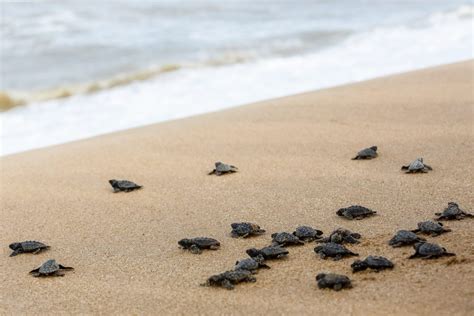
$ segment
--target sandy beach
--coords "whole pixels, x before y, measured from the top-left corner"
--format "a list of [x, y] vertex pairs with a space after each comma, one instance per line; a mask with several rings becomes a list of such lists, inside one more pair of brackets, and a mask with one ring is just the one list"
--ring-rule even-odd
[[[248, 314], [407, 315], [472, 315], [474, 301], [474, 219], [445, 223], [453, 232], [429, 239], [457, 254], [456, 259], [408, 260], [413, 248], [391, 248], [386, 243], [398, 229], [415, 229], [418, 222], [430, 219], [454, 200], [466, 211], [474, 212], [473, 74], [474, 62], [468, 61], [324, 90], [276, 99], [222, 111], [130, 130], [1, 158], [0, 259], [0, 314]], [[320, 259], [313, 251], [314, 244], [291, 248], [288, 259], [268, 263], [272, 269], [258, 272], [256, 283], [238, 285], [234, 291], [198, 286], [209, 276], [232, 268], [236, 260], [246, 258], [245, 249], [269, 245], [271, 232], [292, 231], [300, 224], [310, 225], [329, 233], [335, 228], [344, 227], [363, 234], [361, 244], [349, 247], [363, 258], [370, 254], [386, 256], [396, 264], [394, 271], [351, 273], [352, 258], [336, 261]], [[212, 236], [222, 242], [221, 250], [194, 255], [178, 248], [177, 241], [183, 237]], [[315, 275], [324, 271], [348, 274], [355, 288], [338, 292], [317, 289]], [[62, 278], [34, 278], [27, 273], [51, 257], [76, 269]], [[10, 258], [8, 243], [32, 239], [45, 242], [53, 248], [38, 255], [25, 254]], [[230, 238], [230, 223], [239, 221], [255, 222], [268, 231], [264, 236], [247, 239]], [[360, 221], [345, 220], [335, 215], [336, 209], [358, 203], [377, 211], [379, 215]], [[107, 181], [112, 178], [132, 180], [144, 186], [141, 191], [113, 194]], [[399, 168], [420, 156], [435, 170], [426, 174], [406, 175]], [[216, 160], [239, 166], [240, 173], [219, 177], [207, 175]], [[379, 157], [369, 161], [350, 160], [358, 150], [373, 145], [379, 146]]]

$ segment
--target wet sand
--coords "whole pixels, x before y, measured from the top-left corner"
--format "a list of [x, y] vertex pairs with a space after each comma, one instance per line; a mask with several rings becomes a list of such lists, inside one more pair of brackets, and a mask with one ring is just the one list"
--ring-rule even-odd
[[[407, 260], [412, 248], [391, 248], [386, 243], [397, 229], [416, 229], [416, 222], [434, 218], [434, 213], [443, 210], [449, 201], [457, 201], [464, 210], [474, 211], [473, 179], [474, 173], [473, 113], [474, 105], [473, 84], [474, 62], [470, 61], [262, 102], [228, 110], [121, 132], [86, 140], [1, 158], [0, 259], [0, 314], [79, 314], [308, 314], [323, 313], [333, 315], [469, 315], [474, 308], [474, 220], [452, 221], [445, 224], [453, 232], [429, 239], [458, 254], [456, 259]], [[272, 231], [292, 231], [299, 224], [313, 225], [327, 233], [340, 226], [363, 234], [362, 244], [349, 247], [363, 258], [369, 254], [386, 256], [396, 264], [394, 271], [350, 273], [352, 258], [336, 261], [319, 259], [313, 251], [314, 244], [290, 248], [289, 259], [267, 263], [273, 268], [259, 272], [256, 283], [240, 285], [233, 291], [198, 286], [210, 275], [232, 268], [236, 260], [247, 257], [244, 249], [268, 245]], [[315, 275], [324, 271], [348, 274], [353, 280], [354, 289], [337, 292], [317, 289]], [[183, 237], [208, 236], [221, 240], [222, 249], [194, 255], [178, 248], [177, 241]], [[27, 273], [50, 257], [76, 269], [62, 278], [37, 279]], [[9, 242], [29, 239], [40, 240], [52, 246], [51, 250], [35, 255], [26, 254], [10, 258]], [[229, 236], [230, 222], [249, 221], [260, 224], [269, 233], [249, 239], [234, 239]], [[378, 215], [364, 220], [350, 221], [335, 216], [337, 208], [359, 203], [376, 210]], [[422, 156], [435, 170], [427, 174], [407, 175], [400, 171], [400, 166]], [[107, 181], [112, 178], [132, 180], [144, 186], [141, 191], [113, 194]], [[207, 175], [216, 160], [238, 165], [240, 173], [220, 177]], [[350, 161], [359, 149], [378, 144], [380, 157], [369, 161]]]

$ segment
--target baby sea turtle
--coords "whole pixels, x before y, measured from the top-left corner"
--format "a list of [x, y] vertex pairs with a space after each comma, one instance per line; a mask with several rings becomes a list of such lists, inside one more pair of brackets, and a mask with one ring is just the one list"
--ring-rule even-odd
[[337, 215], [351, 220], [355, 219], [359, 220], [373, 215], [377, 212], [362, 206], [358, 205], [354, 205], [346, 208], [342, 208], [337, 211]]
[[234, 270], [245, 270], [249, 271], [253, 273], [256, 273], [259, 268], [263, 268], [270, 269], [270, 267], [264, 263], [264, 257], [260, 255], [253, 258], [247, 258], [236, 262]]
[[417, 243], [414, 245], [415, 253], [408, 258], [411, 259], [420, 257], [424, 259], [431, 259], [440, 257], [445, 256], [456, 256], [454, 255], [456, 254], [447, 252], [446, 249], [436, 244], [432, 243], [428, 243], [424, 242], [426, 243]]
[[10, 257], [15, 256], [22, 253], [32, 253], [37, 254], [44, 250], [46, 250], [50, 248], [50, 246], [48, 246], [43, 243], [36, 241], [22, 241], [24, 242], [19, 242], [11, 243], [8, 247], [14, 251], [10, 254]]
[[321, 289], [328, 288], [338, 291], [344, 288], [350, 288], [352, 287], [351, 280], [347, 277], [348, 276], [331, 273], [321, 273], [316, 276], [316, 280], [319, 288]]
[[390, 260], [384, 257], [380, 256], [369, 256], [364, 260], [358, 260], [354, 261], [351, 265], [353, 272], [353, 273], [365, 270], [368, 268], [372, 269], [378, 272], [381, 270], [387, 269], [391, 269], [395, 266], [394, 265]]
[[186, 238], [179, 241], [178, 244], [184, 249], [188, 249], [191, 253], [196, 254], [201, 254], [203, 249], [217, 250], [220, 246], [220, 242], [215, 239], [206, 237], [195, 237], [197, 238], [186, 239]]
[[250, 257], [254, 258], [260, 255], [261, 256], [266, 260], [273, 259], [280, 259], [286, 257], [289, 253], [287, 249], [279, 245], [275, 245], [271, 246], [268, 246], [263, 248], [259, 250], [255, 248], [247, 249], [246, 252]]
[[29, 273], [36, 277], [55, 276], [64, 276], [64, 273], [60, 270], [71, 270], [75, 269], [71, 267], [66, 267], [62, 265], [57, 263], [55, 259], [50, 259], [45, 262], [38, 268], [31, 271]]
[[353, 160], [372, 159], [376, 157], [377, 157], [377, 146], [371, 146], [373, 147], [366, 148], [358, 152], [358, 154], [351, 160]]
[[322, 259], [326, 259], [328, 257], [332, 257], [335, 261], [347, 256], [358, 256], [358, 254], [351, 251], [342, 245], [336, 243], [331, 242], [315, 247], [314, 250], [317, 254], [319, 254]]
[[446, 232], [451, 232], [451, 229], [444, 228], [442, 223], [438, 222], [430, 221], [425, 221], [423, 222], [419, 222], [418, 225], [418, 229], [413, 230], [412, 232], [417, 233], [429, 234], [433, 237], [434, 237]]
[[209, 175], [216, 174], [214, 175], [220, 176], [224, 174], [233, 173], [237, 172], [238, 170], [238, 168], [232, 165], [230, 165], [220, 162], [216, 162], [215, 165], [215, 169], [210, 172], [209, 171]]
[[302, 241], [296, 236], [292, 234], [285, 232], [278, 232], [280, 233], [275, 233], [271, 235], [272, 239], [272, 244], [275, 245], [287, 246], [292, 245], [302, 245], [305, 243]]
[[435, 215], [440, 216], [436, 219], [439, 220], [455, 220], [453, 219], [459, 220], [463, 219], [466, 217], [472, 218], [474, 215], [466, 212], [459, 208], [458, 204], [454, 202], [449, 202], [447, 208], [441, 213], [435, 213]]
[[395, 235], [389, 242], [389, 244], [393, 247], [400, 247], [406, 245], [411, 245], [420, 242], [424, 242], [427, 240], [423, 238], [418, 236], [414, 233], [415, 232], [404, 230], [399, 230]]
[[434, 170], [428, 165], [423, 163], [423, 158], [418, 158], [412, 162], [408, 165], [404, 166], [401, 167], [401, 170], [405, 170], [407, 174], [408, 173], [427, 173], [429, 169], [430, 170]]
[[300, 226], [296, 228], [296, 230], [292, 233], [301, 240], [305, 242], [310, 242], [323, 237], [320, 236], [324, 233], [320, 230], [315, 229], [309, 226]]
[[123, 191], [124, 192], [128, 192], [143, 188], [139, 185], [131, 181], [125, 180], [119, 180], [111, 179], [113, 180], [109, 180], [109, 182], [112, 187], [114, 191], [114, 193]]
[[240, 270], [227, 271], [220, 274], [209, 277], [206, 283], [200, 285], [205, 286], [222, 287], [230, 290], [234, 289], [235, 285], [242, 282], [256, 282], [256, 278], [252, 274], [250, 271], [244, 270]]
[[359, 243], [359, 238], [360, 240], [361, 236], [359, 233], [354, 233], [346, 229], [340, 228], [338, 228], [329, 235], [329, 237], [322, 239], [321, 242], [328, 243], [326, 242], [339, 243], [337, 244], [349, 243], [354, 244]]
[[260, 235], [265, 233], [265, 230], [261, 229], [260, 226], [252, 223], [246, 222], [243, 222], [239, 223], [232, 223], [231, 226], [232, 227], [231, 236], [234, 238], [245, 238], [249, 236], [256, 235]]

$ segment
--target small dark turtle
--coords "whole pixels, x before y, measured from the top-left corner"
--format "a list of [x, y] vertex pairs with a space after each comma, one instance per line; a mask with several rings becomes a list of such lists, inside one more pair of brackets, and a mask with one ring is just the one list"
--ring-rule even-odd
[[371, 146], [373, 147], [366, 148], [358, 152], [358, 154], [351, 160], [353, 160], [372, 159], [376, 157], [377, 157], [377, 146]]
[[64, 276], [64, 273], [60, 270], [71, 270], [75, 269], [71, 267], [66, 267], [62, 265], [57, 263], [55, 259], [50, 259], [45, 262], [38, 268], [31, 271], [29, 273], [36, 277], [55, 276]]
[[418, 236], [414, 233], [415, 232], [404, 230], [399, 230], [395, 235], [389, 242], [389, 244], [393, 247], [400, 247], [406, 245], [411, 245], [420, 242], [424, 242], [427, 240], [423, 238]]
[[423, 222], [419, 222], [418, 225], [418, 229], [412, 230], [412, 232], [417, 233], [429, 234], [433, 237], [437, 236], [443, 233], [450, 232], [451, 232], [451, 229], [445, 228], [444, 228], [442, 223], [438, 222], [429, 221], [425, 221]]
[[373, 215], [377, 212], [362, 206], [358, 205], [354, 205], [346, 208], [342, 208], [337, 211], [337, 215], [351, 220], [355, 219], [359, 220]]
[[10, 257], [15, 256], [22, 253], [32, 253], [37, 254], [44, 250], [46, 250], [50, 248], [50, 246], [48, 246], [40, 242], [36, 241], [26, 241], [22, 242], [18, 242], [12, 243], [8, 247], [14, 251], [10, 254]]
[[260, 255], [261, 256], [266, 260], [273, 259], [278, 259], [286, 257], [289, 253], [287, 249], [279, 245], [275, 245], [273, 246], [268, 246], [263, 248], [259, 250], [254, 248], [248, 249], [247, 248], [246, 252], [250, 257], [254, 258]]
[[365, 270], [368, 268], [372, 269], [378, 272], [381, 270], [387, 269], [391, 269], [395, 266], [394, 265], [391, 261], [384, 257], [380, 256], [369, 256], [364, 260], [358, 260], [354, 261], [351, 265], [353, 272], [353, 273]]
[[263, 268], [270, 269], [270, 267], [264, 263], [264, 257], [260, 255], [253, 258], [247, 258], [236, 262], [234, 270], [245, 270], [249, 271], [253, 273], [256, 273], [259, 268]]
[[213, 175], [214, 174], [218, 176], [220, 176], [224, 174], [233, 173], [234, 173], [238, 171], [238, 168], [232, 165], [230, 165], [220, 162], [216, 162], [215, 165], [215, 169], [210, 172], [209, 171], [209, 175]]
[[406, 173], [427, 173], [429, 169], [430, 170], [433, 170], [431, 166], [428, 165], [423, 163], [423, 158], [418, 158], [412, 162], [408, 165], [402, 166], [401, 169], [406, 171]]
[[230, 290], [234, 289], [235, 285], [242, 282], [256, 282], [256, 278], [252, 274], [250, 271], [244, 270], [238, 269], [240, 270], [227, 271], [223, 273], [209, 277], [206, 283], [200, 285], [205, 286], [222, 287]]
[[349, 243], [354, 244], [359, 243], [359, 238], [360, 240], [361, 236], [359, 233], [354, 233], [346, 229], [340, 228], [338, 228], [329, 235], [329, 237], [323, 239], [320, 241], [326, 243], [331, 242], [341, 244], [345, 243]]
[[430, 243], [425, 243], [417, 243], [414, 245], [415, 253], [408, 258], [411, 259], [420, 257], [424, 259], [431, 259], [440, 257], [445, 256], [456, 256], [454, 255], [456, 254], [447, 252], [446, 249], [436, 244]]
[[455, 220], [453, 219], [459, 220], [463, 219], [466, 217], [473, 218], [474, 216], [473, 214], [470, 214], [466, 212], [459, 208], [458, 204], [454, 202], [449, 202], [447, 208], [441, 213], [435, 213], [435, 215], [440, 216], [436, 219], [439, 220]]
[[328, 288], [338, 291], [344, 288], [352, 288], [351, 280], [346, 276], [332, 273], [321, 273], [316, 276], [316, 280], [319, 288], [321, 289]]
[[284, 232], [278, 232], [280, 233], [275, 233], [271, 235], [272, 239], [272, 244], [275, 245], [287, 246], [294, 245], [302, 245], [305, 243], [302, 241], [296, 236], [290, 233]]
[[232, 223], [231, 226], [232, 227], [231, 236], [234, 238], [245, 238], [249, 236], [256, 235], [260, 235], [265, 233], [265, 230], [261, 229], [260, 226], [252, 223], [246, 222], [243, 222], [239, 223]]
[[184, 249], [188, 249], [191, 253], [196, 254], [201, 254], [203, 249], [217, 250], [220, 246], [220, 242], [215, 239], [206, 237], [196, 237], [198, 238], [184, 239], [181, 240], [177, 243]]
[[109, 180], [109, 182], [112, 187], [114, 191], [114, 193], [119, 192], [128, 192], [143, 188], [142, 187], [142, 186], [136, 184], [136, 183], [126, 180], [119, 180], [111, 179], [113, 180]]
[[358, 256], [358, 254], [351, 251], [342, 245], [340, 244], [330, 242], [316, 247], [315, 246], [314, 251], [318, 254], [319, 254], [322, 259], [326, 259], [328, 257], [332, 257], [335, 261], [347, 256]]
[[323, 237], [320, 236], [324, 233], [320, 230], [318, 230], [308, 226], [300, 226], [292, 233], [301, 240], [305, 242], [310, 242]]

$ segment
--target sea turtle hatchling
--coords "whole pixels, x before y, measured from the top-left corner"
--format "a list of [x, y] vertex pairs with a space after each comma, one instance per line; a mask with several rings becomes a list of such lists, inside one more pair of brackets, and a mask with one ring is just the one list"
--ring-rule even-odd
[[261, 249], [251, 248], [246, 250], [246, 252], [250, 257], [254, 258], [258, 256], [262, 256], [265, 260], [274, 259], [278, 259], [285, 258], [289, 253], [287, 249], [279, 245], [274, 245], [272, 246], [268, 246]]
[[213, 175], [214, 174], [218, 176], [224, 175], [225, 174], [234, 173], [238, 171], [238, 168], [232, 165], [230, 165], [220, 162], [216, 162], [215, 165], [215, 169], [208, 173], [209, 175]]
[[368, 148], [366, 148], [358, 152], [356, 156], [352, 158], [352, 160], [356, 160], [371, 159], [376, 158], [378, 154], [377, 153], [377, 146], [372, 146]]
[[338, 291], [344, 288], [352, 288], [351, 280], [347, 277], [348, 276], [338, 274], [330, 273], [319, 273], [316, 277], [317, 284], [320, 289], [324, 289], [327, 288], [332, 289]]
[[263, 268], [270, 269], [270, 267], [264, 263], [264, 257], [260, 255], [253, 258], [248, 258], [237, 261], [235, 264], [234, 270], [246, 270], [252, 272], [252, 273], [256, 273], [259, 268]]
[[232, 223], [231, 225], [232, 229], [231, 233], [231, 237], [236, 238], [244, 238], [255, 235], [261, 235], [265, 233], [265, 230], [260, 228], [260, 226], [252, 223], [246, 222], [243, 222], [239, 223]]
[[109, 182], [112, 187], [114, 191], [114, 193], [119, 192], [128, 192], [143, 188], [139, 185], [131, 181], [125, 180], [119, 180], [111, 179], [113, 180], [109, 180]]
[[426, 243], [417, 243], [414, 245], [415, 253], [409, 257], [409, 259], [420, 258], [418, 257], [425, 259], [431, 259], [440, 257], [445, 256], [456, 256], [454, 255], [456, 254], [447, 252], [446, 249], [438, 245], [433, 243], [429, 243], [425, 242]]
[[474, 215], [466, 212], [459, 208], [458, 204], [454, 202], [449, 202], [447, 208], [441, 213], [435, 213], [435, 215], [440, 216], [436, 219], [439, 220], [455, 220], [453, 219], [459, 220], [463, 219], [467, 217], [472, 218], [474, 217]]
[[181, 240], [177, 243], [181, 246], [181, 248], [189, 250], [191, 253], [196, 254], [201, 254], [203, 249], [217, 250], [220, 246], [220, 242], [215, 239], [206, 237], [197, 237], [195, 238], [188, 239], [186, 238]]
[[374, 211], [370, 209], [363, 206], [357, 205], [353, 205], [346, 208], [342, 208], [340, 209], [336, 212], [338, 216], [344, 217], [351, 220], [355, 219], [359, 220], [376, 214], [376, 211]]
[[230, 290], [234, 289], [236, 284], [243, 282], [256, 282], [256, 278], [252, 274], [250, 271], [244, 270], [238, 269], [240, 270], [227, 271], [220, 274], [209, 277], [206, 283], [200, 285], [203, 286], [222, 287]]
[[369, 268], [378, 272], [382, 270], [389, 269], [393, 269], [394, 265], [390, 260], [384, 257], [380, 256], [368, 256], [366, 259], [362, 260], [357, 260], [352, 263], [351, 266], [353, 273], [365, 270]]
[[320, 236], [324, 233], [320, 230], [315, 229], [309, 226], [300, 226], [296, 228], [296, 230], [292, 233], [301, 240], [305, 242], [310, 242], [323, 237]]
[[62, 265], [57, 263], [55, 259], [50, 259], [45, 262], [39, 267], [29, 272], [35, 277], [57, 276], [64, 276], [64, 272], [61, 270], [71, 270], [75, 269], [71, 267], [66, 267]]
[[420, 222], [416, 225], [418, 225], [418, 229], [412, 230], [412, 232], [417, 233], [429, 234], [433, 237], [434, 237], [447, 232], [451, 232], [451, 229], [445, 228], [444, 228], [442, 223], [438, 222], [430, 221], [423, 221], [425, 222]]
[[46, 245], [43, 243], [36, 241], [22, 241], [24, 242], [20, 242], [10, 243], [9, 248], [14, 251], [10, 254], [10, 257], [15, 256], [22, 253], [32, 253], [37, 254], [41, 252], [50, 248], [50, 246]]
[[427, 240], [424, 238], [420, 237], [413, 232], [412, 231], [404, 230], [399, 230], [389, 242], [389, 244], [393, 247], [399, 247], [407, 245], [411, 245], [420, 242], [424, 242]]
[[429, 169], [430, 170], [433, 170], [431, 166], [428, 165], [423, 162], [423, 158], [418, 158], [412, 162], [408, 165], [405, 165], [401, 167], [401, 171], [402, 170], [406, 171], [406, 173], [427, 173]]
[[296, 236], [290, 233], [284, 232], [278, 232], [280, 233], [275, 233], [271, 235], [272, 239], [272, 244], [275, 245], [287, 246], [294, 245], [304, 245], [305, 243]]
[[361, 235], [358, 233], [354, 233], [349, 230], [342, 228], [338, 228], [329, 235], [329, 237], [324, 238], [320, 241], [317, 242], [325, 242], [323, 243], [331, 242], [340, 244], [347, 243], [355, 244], [361, 242], [357, 239], [361, 239]]
[[340, 244], [330, 242], [316, 247], [315, 246], [314, 251], [318, 254], [319, 254], [322, 259], [326, 259], [327, 257], [331, 257], [336, 261], [348, 256], [358, 256], [358, 254], [351, 251], [342, 245]]

